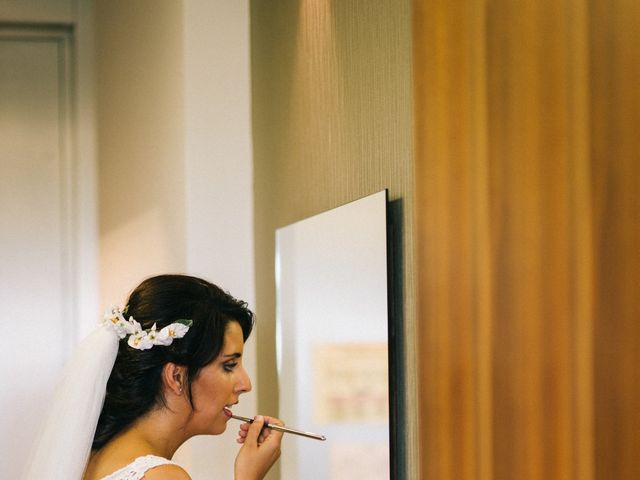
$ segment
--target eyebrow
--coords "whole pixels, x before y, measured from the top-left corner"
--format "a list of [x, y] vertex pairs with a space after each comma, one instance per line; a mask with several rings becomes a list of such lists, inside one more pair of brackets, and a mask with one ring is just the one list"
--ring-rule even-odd
[[223, 358], [230, 358], [228, 359], [235, 358], [239, 358], [243, 355], [240, 353], [233, 353], [231, 354], [223, 355]]

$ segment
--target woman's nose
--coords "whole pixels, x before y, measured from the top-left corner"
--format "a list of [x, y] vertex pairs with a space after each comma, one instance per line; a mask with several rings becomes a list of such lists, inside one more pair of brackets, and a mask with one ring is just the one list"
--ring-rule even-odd
[[251, 391], [252, 387], [251, 381], [249, 376], [244, 368], [242, 368], [241, 376], [238, 382], [237, 387], [236, 389], [237, 393], [245, 393]]

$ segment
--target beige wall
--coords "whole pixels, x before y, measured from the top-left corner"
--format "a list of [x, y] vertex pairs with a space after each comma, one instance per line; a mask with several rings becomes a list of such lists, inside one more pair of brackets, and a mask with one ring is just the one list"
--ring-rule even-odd
[[183, 19], [182, 2], [149, 0], [132, 2], [111, 0], [96, 2], [98, 135], [101, 299], [103, 305], [119, 302], [142, 278], [159, 272], [184, 271], [186, 266], [185, 211], [184, 125], [183, 104]]
[[[387, 187], [393, 204], [392, 214], [401, 220], [403, 257], [398, 263], [399, 271], [394, 283], [401, 291], [398, 298], [404, 312], [407, 366], [410, 373], [413, 369], [414, 294], [413, 289], [413, 189], [411, 27], [410, 2], [360, 1], [348, 2], [252, 1], [252, 63], [255, 194], [256, 284], [258, 327], [258, 378], [260, 411], [277, 412], [277, 383], [275, 363], [274, 233], [277, 228]], [[407, 400], [412, 411], [414, 379], [409, 372], [407, 380]], [[414, 448], [412, 425], [407, 425], [408, 448]]]
[[[6, 326], [9, 318], [12, 325], [12, 340], [4, 342], [0, 357], [0, 375], [13, 380], [3, 385], [0, 404], [0, 478], [19, 478], [28, 465], [38, 433], [47, 415], [56, 380], [78, 341], [95, 327], [97, 307], [97, 230], [92, 72], [91, 3], [85, 0], [0, 0], [0, 197], [1, 245], [0, 294]], [[50, 27], [56, 23], [66, 23], [68, 28]], [[15, 365], [20, 365], [21, 375], [15, 375]], [[30, 333], [38, 330], [37, 339]]]
[[[253, 229], [253, 203], [250, 106], [249, 29], [248, 0], [150, 0], [122, 1], [98, 0], [96, 16], [99, 119], [101, 304], [119, 303], [141, 278], [157, 273], [184, 272], [207, 278], [254, 306]], [[231, 425], [222, 436], [196, 436], [179, 449], [174, 458], [195, 478], [231, 478], [238, 445], [235, 441], [236, 427]], [[245, 416], [256, 413], [256, 390], [243, 396], [237, 411]], [[252, 337], [245, 346], [244, 361], [250, 374], [255, 378], [255, 344]]]
[[[211, 280], [247, 302], [253, 308], [255, 304], [253, 245], [253, 199], [250, 100], [249, 17], [248, 0], [189, 0], [184, 2], [185, 109], [186, 217], [187, 271]], [[234, 460], [239, 447], [236, 442], [237, 424], [230, 423], [224, 435], [195, 437], [180, 449], [178, 461], [186, 467], [193, 479], [232, 478]], [[255, 335], [244, 346], [243, 362], [255, 385]], [[255, 387], [253, 392], [243, 395], [235, 409], [238, 414], [255, 415], [257, 391]]]

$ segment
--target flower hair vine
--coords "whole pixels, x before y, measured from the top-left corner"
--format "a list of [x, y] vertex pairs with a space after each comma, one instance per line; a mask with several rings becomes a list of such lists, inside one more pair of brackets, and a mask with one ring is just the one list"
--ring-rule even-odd
[[182, 338], [188, 331], [193, 322], [192, 320], [183, 319], [179, 319], [158, 331], [157, 332], [155, 322], [151, 329], [142, 329], [141, 325], [131, 315], [128, 320], [124, 318], [128, 310], [128, 306], [123, 309], [119, 307], [115, 306], [106, 311], [104, 317], [102, 324], [113, 330], [120, 340], [128, 336], [127, 344], [131, 347], [138, 350], [146, 350], [151, 348], [155, 345], [169, 346], [175, 339]]

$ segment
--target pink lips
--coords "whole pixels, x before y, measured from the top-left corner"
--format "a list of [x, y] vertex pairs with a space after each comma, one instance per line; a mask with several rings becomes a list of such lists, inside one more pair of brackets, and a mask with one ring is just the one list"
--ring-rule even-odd
[[225, 407], [222, 409], [226, 416], [230, 418], [232, 416], [232, 412], [229, 408]]

